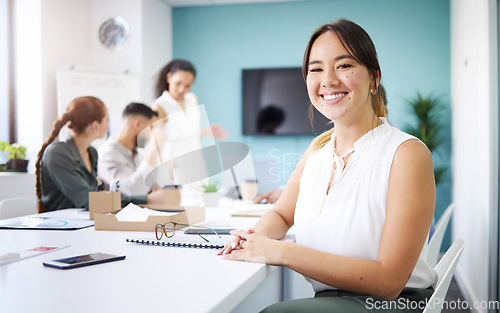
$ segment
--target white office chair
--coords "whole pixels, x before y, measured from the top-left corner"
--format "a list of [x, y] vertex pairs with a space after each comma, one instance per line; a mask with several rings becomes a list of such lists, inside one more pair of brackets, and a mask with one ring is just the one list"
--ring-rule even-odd
[[447, 251], [435, 267], [435, 269], [438, 275], [438, 281], [434, 292], [428, 302], [426, 307], [422, 313], [437, 313], [441, 312], [443, 303], [449, 287], [455, 269], [465, 245], [464, 239], [457, 239]]
[[0, 201], [0, 220], [10, 218], [22, 216], [26, 215], [37, 214], [37, 201], [35, 198], [21, 197], [11, 198]]
[[451, 203], [442, 215], [435, 226], [435, 230], [429, 242], [427, 256], [426, 260], [428, 264], [433, 268], [437, 263], [444, 235], [454, 210], [455, 204]]

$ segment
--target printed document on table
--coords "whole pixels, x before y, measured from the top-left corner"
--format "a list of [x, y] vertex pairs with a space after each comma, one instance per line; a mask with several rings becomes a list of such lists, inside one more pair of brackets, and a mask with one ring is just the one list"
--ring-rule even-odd
[[94, 221], [86, 219], [59, 218], [55, 217], [49, 217], [37, 215], [28, 215], [30, 216], [25, 216], [2, 220], [0, 222], [0, 229], [34, 229], [57, 230], [74, 230], [89, 227], [94, 225]]
[[156, 210], [145, 208], [140, 207], [132, 203], [131, 203], [117, 213], [115, 215], [118, 221], [123, 222], [125, 221], [130, 222], [145, 222], [149, 216], [171, 216], [177, 214], [177, 212], [168, 212]]

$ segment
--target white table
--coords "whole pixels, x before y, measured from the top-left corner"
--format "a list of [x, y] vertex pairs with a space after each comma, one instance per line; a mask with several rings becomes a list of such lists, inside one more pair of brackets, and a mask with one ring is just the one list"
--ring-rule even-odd
[[[47, 244], [63, 244], [71, 247], [0, 266], [0, 312], [199, 312], [256, 312], [273, 303], [280, 301], [282, 296], [282, 268], [272, 266], [246, 262], [227, 261], [216, 255], [218, 250], [185, 248], [159, 247], [126, 243], [125, 238], [154, 238], [154, 233], [110, 231], [97, 231], [93, 227], [74, 231], [20, 230], [0, 230], [0, 254], [28, 249]], [[42, 266], [43, 261], [93, 252], [101, 252], [126, 255], [126, 260], [67, 270], [59, 270]], [[224, 220], [210, 225], [230, 224], [238, 228], [252, 226], [257, 220], [253, 218], [228, 218], [228, 208], [207, 208], [207, 220]], [[48, 213], [52, 216], [88, 218], [89, 216], [76, 208]]]

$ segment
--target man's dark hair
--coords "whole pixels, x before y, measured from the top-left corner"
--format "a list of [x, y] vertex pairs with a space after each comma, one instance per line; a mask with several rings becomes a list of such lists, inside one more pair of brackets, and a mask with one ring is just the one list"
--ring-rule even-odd
[[132, 102], [126, 106], [122, 114], [122, 117], [125, 118], [128, 116], [133, 115], [141, 115], [149, 119], [153, 118], [154, 116], [158, 116], [158, 113], [150, 108], [150, 107], [144, 104], [135, 102]]

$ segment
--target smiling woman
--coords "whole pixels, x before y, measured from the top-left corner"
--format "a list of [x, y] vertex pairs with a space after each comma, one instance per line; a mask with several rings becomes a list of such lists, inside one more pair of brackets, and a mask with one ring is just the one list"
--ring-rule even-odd
[[[313, 45], [308, 66], [308, 74], [306, 78], [309, 96], [313, 105], [324, 115], [331, 120], [335, 120], [336, 123], [353, 123], [352, 119], [357, 118], [360, 114], [367, 115], [359, 110], [370, 112], [372, 109], [369, 89], [376, 90], [378, 83], [378, 76], [372, 77], [368, 71], [367, 67], [357, 62], [354, 58], [347, 54], [344, 54], [346, 51], [337, 35], [332, 32], [327, 32], [316, 40]], [[358, 114], [351, 114], [353, 110]]]
[[[353, 36], [354, 30], [346, 31], [350, 27], [355, 27], [349, 24], [341, 25], [325, 24], [314, 33], [308, 44], [304, 55], [303, 66], [303, 75], [308, 87], [308, 92], [313, 106], [316, 102], [315, 107], [324, 115], [331, 119], [327, 112], [335, 107], [339, 110], [340, 105], [335, 105], [340, 102], [347, 96], [349, 101], [345, 101], [344, 112], [347, 112], [347, 106], [356, 101], [348, 91], [335, 90], [334, 86], [340, 84], [340, 80], [345, 82], [344, 86], [357, 89], [361, 93], [357, 97], [363, 97], [365, 102], [370, 101], [373, 111], [377, 117], [386, 117], [387, 113], [383, 93], [378, 91], [380, 87], [381, 72], [375, 47], [371, 40], [361, 40], [362, 37]], [[363, 75], [365, 82], [369, 79], [369, 86], [358, 86], [359, 75]], [[319, 137], [317, 141], [321, 143], [331, 135], [333, 129]], [[361, 28], [361, 33], [365, 38], [370, 36]], [[325, 101], [312, 101], [318, 97]], [[314, 55], [310, 54], [314, 45]], [[314, 95], [320, 91], [324, 94]], [[343, 34], [345, 38], [340, 37], [339, 33]], [[370, 109], [365, 104], [364, 109]], [[350, 111], [357, 109], [349, 107]], [[352, 49], [353, 46], [360, 49]], [[343, 113], [341, 108], [339, 113]]]
[[[254, 230], [236, 230], [231, 233], [236, 237], [219, 253], [231, 260], [242, 260], [286, 266], [304, 275], [316, 292], [316, 298], [288, 301], [270, 307], [264, 312], [366, 312], [366, 299], [381, 301], [395, 300], [424, 301], [430, 297], [437, 278], [436, 272], [419, 256], [425, 247], [434, 209], [435, 195], [431, 154], [422, 142], [390, 125], [385, 118], [385, 105], [379, 90], [381, 73], [374, 45], [368, 35], [359, 25], [347, 20], [336, 20], [317, 29], [308, 43], [304, 57], [303, 72], [312, 105], [334, 123], [335, 127], [317, 137], [311, 144], [299, 162], [282, 195], [271, 210], [259, 220]], [[283, 237], [292, 225], [295, 225], [296, 243], [277, 241]], [[422, 311], [398, 307], [394, 312], [418, 312]]]

